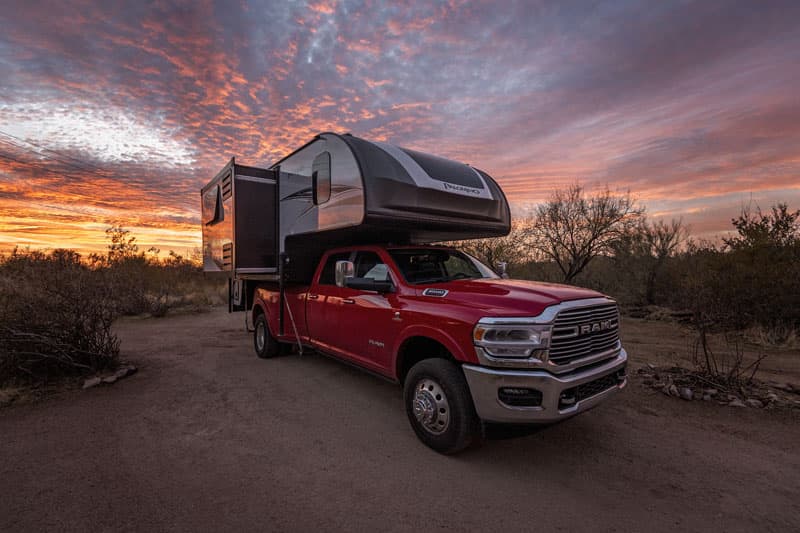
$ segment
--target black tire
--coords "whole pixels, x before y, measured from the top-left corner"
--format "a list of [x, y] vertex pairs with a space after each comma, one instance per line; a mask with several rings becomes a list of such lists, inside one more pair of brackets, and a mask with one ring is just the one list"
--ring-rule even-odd
[[429, 447], [442, 454], [454, 454], [480, 442], [481, 438], [481, 423], [476, 413], [466, 380], [460, 367], [450, 360], [435, 358], [421, 361], [412, 367], [406, 378], [404, 386], [404, 398], [407, 415], [411, 425], [420, 440]]
[[257, 316], [254, 323], [254, 345], [255, 351], [258, 357], [263, 359], [275, 357], [281, 352], [281, 344], [271, 335], [266, 317], [263, 313]]

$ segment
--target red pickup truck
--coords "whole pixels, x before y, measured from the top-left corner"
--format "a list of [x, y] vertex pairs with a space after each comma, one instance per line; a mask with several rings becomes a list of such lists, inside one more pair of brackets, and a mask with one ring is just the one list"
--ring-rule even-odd
[[402, 384], [408, 418], [419, 439], [441, 453], [454, 453], [481, 439], [482, 421], [500, 423], [551, 423], [592, 408], [626, 385], [626, 353], [619, 342], [619, 313], [615, 301], [596, 292], [570, 286], [504, 279], [474, 258], [455, 249], [433, 246], [353, 246], [324, 252], [310, 285], [289, 285], [283, 288], [289, 324], [281, 334], [281, 299], [277, 283], [262, 283], [256, 288], [253, 300], [254, 346], [260, 358], [276, 356], [284, 344], [298, 342]]

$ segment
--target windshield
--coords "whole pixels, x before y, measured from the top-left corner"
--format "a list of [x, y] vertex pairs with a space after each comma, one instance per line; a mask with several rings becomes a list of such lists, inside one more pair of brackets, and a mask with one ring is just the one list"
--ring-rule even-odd
[[498, 276], [490, 269], [471, 256], [455, 250], [443, 249], [396, 249], [389, 252], [407, 282], [411, 284], [417, 284], [445, 282], [461, 279], [498, 278]]

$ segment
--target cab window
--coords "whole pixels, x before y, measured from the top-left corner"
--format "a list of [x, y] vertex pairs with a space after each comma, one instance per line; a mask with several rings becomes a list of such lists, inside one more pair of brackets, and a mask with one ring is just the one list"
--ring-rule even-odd
[[378, 281], [390, 281], [388, 266], [381, 260], [377, 253], [369, 251], [370, 252], [357, 252], [355, 264], [355, 277], [370, 279]]

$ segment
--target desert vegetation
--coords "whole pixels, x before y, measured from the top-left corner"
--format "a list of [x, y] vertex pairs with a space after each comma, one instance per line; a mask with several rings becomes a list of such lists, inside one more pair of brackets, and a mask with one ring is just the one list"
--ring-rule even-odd
[[112, 330], [113, 321], [121, 316], [146, 313], [161, 317], [171, 308], [188, 307], [196, 309], [222, 301], [220, 281], [205, 278], [197, 262], [172, 252], [160, 259], [156, 250], [140, 252], [135, 237], [118, 224], [106, 230], [109, 243], [107, 253], [83, 257], [75, 251], [59, 249], [48, 252], [18, 249], [0, 257], [0, 384], [15, 381], [35, 382], [62, 376], [85, 375], [112, 368], [118, 363], [119, 341]]
[[717, 243], [695, 240], [682, 220], [649, 220], [645, 209], [627, 193], [619, 194], [606, 189], [592, 194], [577, 184], [566, 190], [558, 191], [528, 216], [515, 221], [510, 236], [455, 244], [490, 264], [507, 263], [511, 277], [570, 283], [595, 289], [617, 298], [623, 313], [633, 317], [677, 320], [690, 328], [696, 341], [690, 346], [695, 364], [694, 375], [714, 386], [734, 390], [751, 384], [768, 346], [796, 347], [800, 330], [800, 211], [791, 211], [786, 204], [778, 204], [763, 212], [756, 204], [744, 206], [739, 216], [731, 220], [731, 234]]

